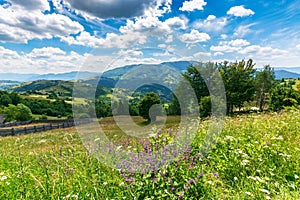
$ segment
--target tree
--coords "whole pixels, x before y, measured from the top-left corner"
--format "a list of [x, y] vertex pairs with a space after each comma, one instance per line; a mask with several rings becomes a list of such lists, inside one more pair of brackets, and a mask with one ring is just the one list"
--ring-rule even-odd
[[240, 108], [243, 106], [244, 102], [252, 100], [254, 96], [255, 90], [255, 83], [254, 78], [255, 70], [253, 69], [255, 65], [251, 59], [246, 62], [243, 60], [239, 62], [231, 63], [225, 62], [221, 64], [220, 69], [221, 76], [222, 76], [226, 92], [227, 104], [227, 112], [232, 113], [234, 107]]
[[23, 104], [18, 104], [17, 106], [10, 104], [9, 103], [8, 107], [5, 107], [3, 111], [3, 112], [5, 115], [6, 121], [14, 121], [12, 120], [21, 121], [27, 121], [32, 119], [32, 114], [30, 108], [29, 108]]
[[275, 76], [274, 69], [272, 69], [269, 65], [265, 65], [263, 71], [257, 72], [256, 77], [256, 89], [257, 103], [261, 112], [264, 108], [267, 95], [270, 91], [275, 81]]
[[32, 119], [32, 113], [29, 107], [28, 107], [23, 104], [19, 104], [15, 107], [17, 108], [16, 118], [14, 118], [18, 121], [27, 121]]
[[2, 94], [4, 95], [1, 95], [0, 100], [0, 105], [7, 106], [12, 103], [12, 101], [10, 97], [6, 94]]
[[290, 86], [286, 86], [283, 84], [278, 84], [276, 87], [271, 90], [270, 97], [270, 103], [269, 108], [274, 111], [277, 111], [282, 109], [287, 106], [295, 106], [300, 103], [300, 98], [298, 93]]
[[[160, 111], [158, 107], [154, 105], [160, 104], [160, 99], [158, 95], [153, 92], [149, 92], [151, 93], [146, 93], [145, 97], [139, 102], [138, 107], [140, 116], [141, 116], [149, 121], [151, 120], [156, 121], [156, 116], [160, 114]], [[154, 109], [152, 113], [150, 110], [150, 109]]]

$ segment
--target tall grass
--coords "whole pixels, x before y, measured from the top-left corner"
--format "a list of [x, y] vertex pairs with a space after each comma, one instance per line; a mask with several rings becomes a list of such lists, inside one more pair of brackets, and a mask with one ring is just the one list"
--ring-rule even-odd
[[[226, 119], [225, 127], [217, 143], [205, 158], [198, 155], [202, 143], [202, 139], [208, 124], [203, 122], [198, 132], [198, 136], [184, 154], [169, 165], [150, 173], [140, 174], [127, 173], [112, 169], [102, 164], [85, 150], [74, 128], [65, 129], [30, 135], [0, 138], [0, 199], [135, 199], [231, 199], [300, 199], [300, 146], [300, 111], [286, 111], [281, 113], [257, 114], [244, 115]], [[113, 127], [109, 119], [102, 119], [107, 121], [106, 130], [111, 130], [111, 134], [118, 134], [118, 129]]]

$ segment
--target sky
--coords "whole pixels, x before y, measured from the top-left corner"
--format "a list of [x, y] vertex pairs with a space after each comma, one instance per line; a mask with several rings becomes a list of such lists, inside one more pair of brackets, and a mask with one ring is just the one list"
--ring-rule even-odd
[[60, 73], [74, 71], [90, 71], [101, 72], [113, 68], [131, 64], [148, 63], [159, 63], [169, 61], [187, 60], [192, 61], [212, 62], [233, 61], [253, 58], [257, 68], [269, 64], [273, 67], [300, 67], [300, 3], [296, 0], [275, 0], [271, 1], [261, 0], [217, 0], [122, 0], [0, 0], [0, 73]]

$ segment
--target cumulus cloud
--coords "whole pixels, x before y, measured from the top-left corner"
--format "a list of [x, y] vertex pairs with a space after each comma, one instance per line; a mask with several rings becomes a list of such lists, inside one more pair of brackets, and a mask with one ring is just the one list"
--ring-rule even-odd
[[108, 18], [127, 18], [139, 16], [143, 15], [146, 8], [148, 8], [154, 4], [156, 0], [126, 0], [128, 1], [120, 0], [111, 0], [107, 1], [101, 0], [90, 0], [86, 1], [70, 0], [65, 0], [65, 1], [70, 8], [78, 10], [89, 14], [93, 16], [105, 19]]
[[205, 20], [201, 20], [197, 21], [193, 24], [193, 27], [199, 29], [207, 31], [218, 31], [223, 30], [223, 29], [227, 24], [227, 19], [225, 17], [219, 18], [215, 18], [217, 17], [213, 15], [209, 15]]
[[242, 54], [256, 54], [261, 57], [262, 56], [268, 57], [275, 56], [279, 56], [288, 53], [286, 50], [282, 50], [277, 48], [273, 48], [268, 46], [252, 45], [246, 47], [239, 52]]
[[212, 51], [221, 52], [226, 52], [226, 53], [239, 51], [240, 49], [241, 51], [242, 47], [250, 45], [250, 44], [247, 40], [239, 39], [235, 39], [237, 40], [225, 41], [221, 41], [218, 46], [211, 46], [210, 50]]
[[203, 10], [205, 5], [207, 5], [207, 3], [203, 0], [192, 0], [188, 1], [184, 1], [182, 7], [179, 8], [179, 10], [184, 11], [188, 11], [190, 12], [196, 10]]
[[182, 42], [192, 44], [201, 42], [205, 42], [211, 39], [209, 35], [207, 33], [199, 32], [198, 30], [192, 29], [190, 33], [183, 34], [180, 38], [180, 39]]
[[49, 14], [45, 15], [41, 12], [44, 10], [31, 10], [33, 11], [26, 10], [22, 7], [17, 7], [13, 5], [7, 8], [0, 7], [0, 42], [7, 42], [26, 43], [30, 40], [35, 39], [50, 39], [54, 37], [66, 36], [72, 34], [76, 34], [83, 30], [83, 26], [67, 17], [59, 14]]
[[26, 10], [31, 10], [29, 11], [36, 10], [50, 10], [49, 2], [45, 0], [25, 0], [27, 1], [21, 0], [9, 0], [6, 2], [8, 2], [14, 6], [14, 7], [19, 6]]
[[243, 17], [253, 15], [256, 13], [250, 9], [243, 8], [245, 7], [242, 5], [240, 6], [235, 6], [230, 8], [227, 12], [228, 15], [232, 15], [238, 17]]
[[0, 46], [0, 72], [5, 73], [3, 72], [20, 73], [33, 73], [33, 68], [35, 73], [58, 73], [78, 70], [83, 63], [86, 58], [87, 58], [88, 54], [81, 55], [77, 53], [72, 51], [69, 53], [65, 52], [59, 48], [50, 47], [36, 48], [31, 51], [32, 52], [26, 53], [17, 53], [17, 52]]

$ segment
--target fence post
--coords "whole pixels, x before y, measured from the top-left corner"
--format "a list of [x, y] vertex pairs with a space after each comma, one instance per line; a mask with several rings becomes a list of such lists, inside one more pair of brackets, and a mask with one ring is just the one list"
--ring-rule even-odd
[[11, 130], [12, 135], [15, 135], [15, 132], [13, 127]]
[[27, 129], [25, 125], [24, 130], [25, 134], [27, 134]]
[[46, 128], [44, 124], [43, 126], [43, 130], [46, 131]]
[[37, 132], [37, 129], [35, 125], [34, 128], [34, 132]]

